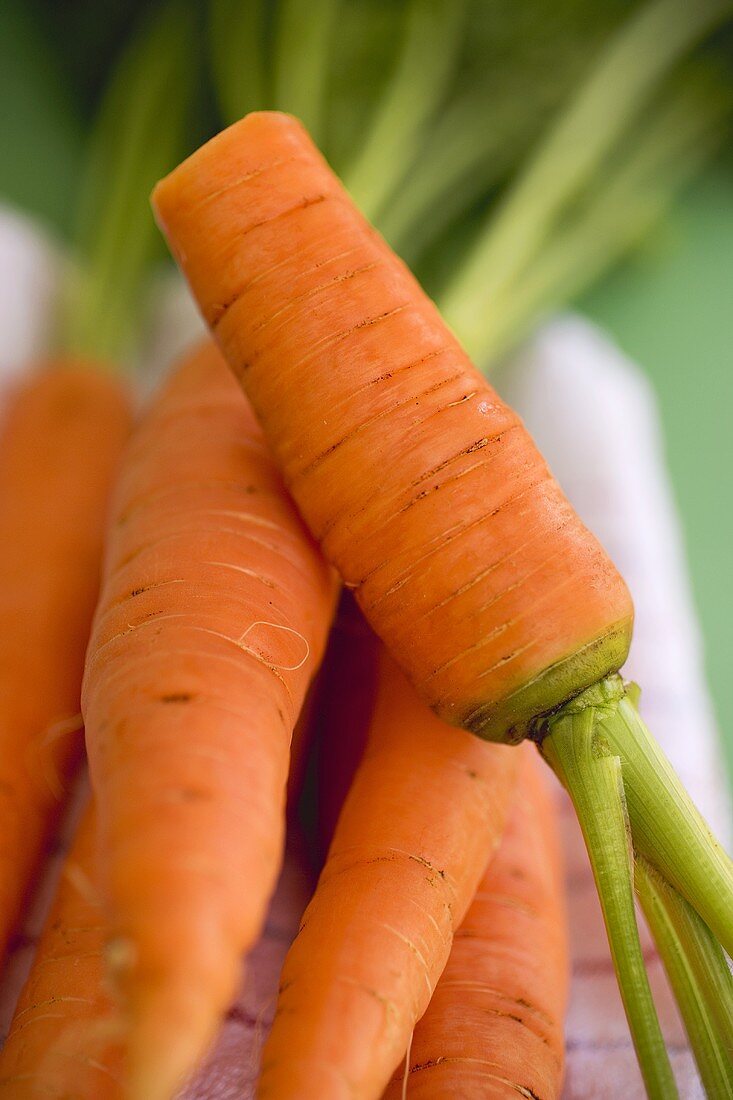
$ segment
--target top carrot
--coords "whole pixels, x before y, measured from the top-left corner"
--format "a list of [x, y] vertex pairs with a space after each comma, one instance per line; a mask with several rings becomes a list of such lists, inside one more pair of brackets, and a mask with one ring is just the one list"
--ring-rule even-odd
[[623, 664], [630, 639], [632, 608], [627, 588], [602, 550], [573, 512], [520, 421], [477, 372], [412, 276], [360, 215], [297, 121], [283, 114], [251, 114], [212, 140], [159, 184], [153, 196], [157, 214], [213, 332], [244, 384], [274, 447], [288, 485], [310, 527], [356, 596], [370, 623], [403, 664], [421, 694], [443, 719], [495, 740], [521, 740], [535, 716], [551, 710]]
[[649, 1095], [667, 1100], [677, 1093], [646, 974], [635, 918], [629, 844], [687, 899], [728, 952], [733, 951], [733, 865], [711, 835], [643, 724], [617, 672], [627, 655], [633, 615], [629, 592], [606, 554], [577, 518], [521, 423], [480, 376], [410, 273], [362, 217], [296, 120], [280, 114], [250, 115], [209, 142], [157, 186], [153, 198], [158, 220], [224, 353], [246, 388], [301, 512], [371, 622], [420, 692], [442, 718], [495, 741], [533, 737], [572, 795], [589, 851], [629, 1022]]

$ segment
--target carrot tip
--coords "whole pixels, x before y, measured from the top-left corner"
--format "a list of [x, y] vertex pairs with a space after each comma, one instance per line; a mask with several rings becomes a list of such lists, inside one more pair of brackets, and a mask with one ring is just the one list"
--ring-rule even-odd
[[213, 1039], [218, 1021], [217, 1013], [212, 1013], [208, 999], [191, 995], [197, 983], [172, 988], [169, 982], [136, 999], [134, 1009], [129, 1012], [125, 1054], [126, 1082], [124, 1094], [126, 1100], [169, 1100], [176, 1095], [192, 1071], [199, 1063]]

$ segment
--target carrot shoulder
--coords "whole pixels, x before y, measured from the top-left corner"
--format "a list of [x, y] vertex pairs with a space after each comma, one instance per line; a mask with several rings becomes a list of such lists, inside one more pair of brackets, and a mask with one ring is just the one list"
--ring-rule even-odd
[[564, 1060], [563, 1028], [568, 991], [569, 965], [562, 862], [553, 802], [534, 752], [523, 748], [519, 784], [502, 841], [486, 871], [465, 918], [455, 936], [450, 957], [426, 1012], [416, 1027], [410, 1046], [407, 1086], [402, 1067], [386, 1092], [384, 1100], [401, 1100], [406, 1086], [407, 1100], [515, 1100], [516, 1095], [556, 1100], [561, 1090]]
[[79, 700], [85, 649], [97, 594], [108, 499], [131, 419], [129, 400], [122, 382], [82, 362], [67, 360], [47, 363], [9, 398], [0, 437], [0, 955], [4, 950], [82, 750], [83, 736]]
[[118, 489], [101, 596], [88, 653], [83, 700], [91, 775], [98, 806], [104, 892], [110, 912], [109, 964], [127, 1023], [129, 1095], [151, 1100], [169, 1095], [205, 1049], [234, 990], [240, 956], [257, 938], [280, 864], [290, 740], [305, 691], [322, 654], [335, 594], [334, 577], [311, 542], [286, 495], [252, 413], [213, 345], [206, 343], [176, 369], [131, 441]]
[[422, 695], [444, 719], [496, 740], [519, 740], [530, 721], [619, 667], [627, 653], [632, 615], [630, 596], [613, 565], [574, 513], [520, 421], [477, 372], [411, 274], [361, 216], [298, 122], [284, 114], [252, 114], [211, 140], [156, 187], [153, 200], [160, 223], [213, 332], [251, 398], [299, 508], [329, 558], [354, 590], [364, 613]]
[[509, 747], [483, 743], [465, 732], [448, 729], [421, 702], [391, 660], [381, 652], [376, 701], [364, 756], [342, 811], [323, 872], [285, 964], [274, 1025], [264, 1052], [259, 1095], [274, 1100], [334, 1100], [379, 1097], [404, 1051], [412, 1029], [424, 1011], [448, 956], [454, 931], [463, 917], [486, 863], [500, 838], [513, 789], [517, 757]]

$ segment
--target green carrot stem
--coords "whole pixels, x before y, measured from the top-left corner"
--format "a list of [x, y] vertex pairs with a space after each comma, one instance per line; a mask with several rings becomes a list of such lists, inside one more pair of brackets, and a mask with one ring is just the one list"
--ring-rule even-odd
[[339, 0], [281, 0], [277, 13], [274, 61], [274, 107], [298, 116], [308, 129], [315, 142], [323, 146], [325, 131], [326, 79], [329, 71], [328, 56], [336, 21]]
[[612, 170], [582, 208], [546, 242], [531, 265], [492, 299], [485, 298], [481, 317], [469, 337], [460, 332], [471, 355], [487, 369], [518, 342], [542, 313], [555, 309], [574, 297], [635, 245], [668, 210], [677, 196], [719, 145], [725, 132], [724, 122], [728, 106], [719, 99], [700, 105], [689, 102], [689, 89], [685, 87], [685, 95], [674, 99], [645, 125], [619, 166]]
[[443, 310], [449, 324], [471, 341], [487, 297], [492, 299], [529, 265], [551, 227], [568, 203], [585, 187], [595, 171], [676, 62], [731, 10], [731, 0], [652, 0], [632, 16], [611, 41], [600, 60], [548, 134], [479, 239], [471, 256], [455, 277], [444, 299]]
[[462, 37], [467, 0], [411, 0], [408, 10], [405, 41], [394, 72], [355, 160], [344, 175], [344, 184], [369, 220], [377, 221], [388, 198], [406, 173], [419, 149], [425, 128], [444, 95], [455, 66]]
[[209, 29], [209, 50], [219, 107], [226, 123], [232, 123], [250, 111], [265, 109], [267, 104], [265, 66], [266, 44], [266, 0], [212, 0], [210, 8]]
[[635, 851], [644, 858], [672, 885], [681, 893], [709, 927], [728, 955], [733, 954], [733, 864], [713, 835], [628, 697], [624, 697], [612, 706], [599, 708], [596, 713], [597, 735], [622, 762], [625, 793]]
[[154, 182], [181, 157], [195, 65], [195, 39], [193, 13], [186, 2], [171, 0], [153, 12], [125, 50], [106, 91], [92, 135], [84, 183], [80, 197], [77, 269], [70, 275], [67, 298], [62, 317], [61, 350], [111, 363], [120, 359], [138, 319], [135, 315], [142, 279], [158, 247], [158, 237], [147, 199]]
[[655, 1008], [644, 963], [635, 914], [632, 878], [632, 855], [620, 760], [610, 753], [596, 733], [596, 707], [586, 706], [577, 710], [564, 710], [550, 722], [549, 731], [541, 743], [541, 752], [566, 787], [573, 801], [584, 836], [599, 896], [618, 982], [647, 1093], [652, 1100], [670, 1100], [678, 1095]]
[[410, 185], [396, 190], [380, 214], [378, 227], [393, 247], [409, 262], [413, 262], [453, 219], [499, 181], [517, 155], [517, 132], [529, 130], [526, 105], [521, 94], [508, 95], [500, 112], [490, 108], [491, 98], [489, 90], [483, 88], [465, 94], [443, 111], [430, 129], [418, 158], [410, 171]]
[[722, 1100], [733, 1095], [733, 980], [723, 953], [706, 925], [688, 903], [645, 860], [638, 858], [635, 863], [635, 882], [637, 893], [669, 978], [690, 1042], [707, 1096], [715, 1100]]

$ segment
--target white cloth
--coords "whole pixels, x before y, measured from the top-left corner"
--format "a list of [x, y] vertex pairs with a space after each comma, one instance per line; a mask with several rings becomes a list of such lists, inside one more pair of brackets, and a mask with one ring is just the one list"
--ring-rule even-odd
[[0, 206], [0, 390], [25, 370], [30, 361], [43, 354], [48, 347], [53, 320], [58, 283], [59, 255], [50, 239], [26, 217], [10, 209]]

